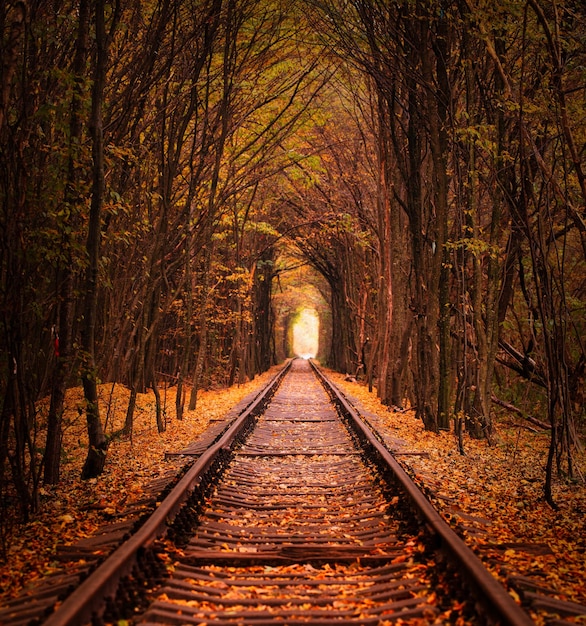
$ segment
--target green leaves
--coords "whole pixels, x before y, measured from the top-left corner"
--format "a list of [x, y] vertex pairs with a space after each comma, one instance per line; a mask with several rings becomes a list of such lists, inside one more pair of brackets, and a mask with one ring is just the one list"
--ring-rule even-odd
[[491, 245], [484, 239], [472, 237], [468, 237], [453, 241], [449, 241], [445, 244], [447, 249], [454, 251], [461, 249], [465, 250], [477, 258], [480, 258], [486, 255], [489, 255], [496, 259], [501, 253], [500, 249], [497, 246]]

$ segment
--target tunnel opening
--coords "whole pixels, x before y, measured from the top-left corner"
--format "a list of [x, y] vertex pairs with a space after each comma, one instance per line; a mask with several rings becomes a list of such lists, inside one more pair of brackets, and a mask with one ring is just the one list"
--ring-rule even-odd
[[293, 351], [295, 355], [304, 359], [315, 359], [319, 351], [319, 344], [320, 322], [318, 312], [312, 308], [303, 308], [298, 312], [293, 321], [292, 326], [292, 337]]
[[328, 298], [328, 287], [323, 277], [302, 258], [292, 255], [289, 250], [283, 250], [277, 260], [278, 278], [273, 284], [272, 301], [275, 322], [274, 333], [275, 361], [279, 362], [292, 357], [314, 358], [325, 365], [331, 344], [331, 313]]

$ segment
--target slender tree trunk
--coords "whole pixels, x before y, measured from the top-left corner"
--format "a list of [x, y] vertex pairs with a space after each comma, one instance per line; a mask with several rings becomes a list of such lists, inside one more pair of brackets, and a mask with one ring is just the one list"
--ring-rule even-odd
[[[448, 194], [449, 182], [447, 170], [447, 161], [448, 141], [447, 137], [448, 105], [450, 94], [446, 64], [448, 57], [446, 18], [438, 17], [437, 22], [435, 40], [427, 45], [428, 50], [423, 53], [423, 72], [427, 83], [428, 121], [430, 129], [430, 143], [433, 166], [433, 193], [435, 200], [435, 248], [431, 257], [431, 266], [428, 280], [431, 293], [437, 296], [437, 303], [430, 303], [430, 310], [434, 308], [434, 318], [437, 314], [439, 355], [437, 389], [437, 423], [439, 428], [445, 429], [449, 428], [450, 413], [451, 343], [450, 329], [451, 309], [449, 296], [450, 292], [450, 260], [447, 246], [448, 232]], [[435, 79], [432, 65], [435, 60]], [[428, 37], [434, 36], [428, 31]], [[436, 55], [431, 55], [434, 48]], [[437, 81], [437, 89], [433, 88]]]
[[163, 418], [163, 410], [161, 402], [161, 398], [155, 371], [154, 364], [151, 369], [152, 387], [155, 398], [156, 420], [158, 430], [159, 434], [165, 432], [166, 428], [166, 424]]
[[130, 389], [130, 394], [125, 418], [125, 422], [123, 430], [123, 434], [132, 438], [133, 431], [134, 415], [135, 410], [136, 406], [137, 394], [136, 384], [132, 381]]
[[104, 156], [102, 114], [107, 61], [107, 48], [104, 9], [104, 0], [95, 0], [95, 21], [97, 54], [92, 99], [91, 127], [93, 162], [93, 180], [87, 243], [88, 261], [84, 315], [84, 326], [82, 334], [83, 360], [82, 382], [86, 401], [86, 415], [89, 440], [88, 453], [82, 471], [82, 478], [87, 479], [100, 475], [104, 467], [108, 445], [100, 418], [97, 387], [98, 380], [95, 359], [95, 331], [97, 311], [98, 276], [99, 254], [101, 234], [101, 214], [104, 192]]
[[207, 347], [208, 332], [207, 325], [207, 316], [205, 310], [205, 305], [202, 305], [202, 310], [200, 313], [200, 333], [198, 350], [189, 403], [189, 410], [195, 410], [197, 405], [197, 398], [201, 384], [205, 358]]
[[237, 371], [241, 376], [243, 367], [242, 350], [242, 328], [244, 323], [243, 318], [242, 306], [240, 294], [238, 294], [237, 297], [236, 310], [234, 313], [236, 321], [234, 335], [232, 339], [232, 347], [230, 352], [229, 367], [229, 371], [227, 384], [229, 387], [233, 386], [236, 380]]
[[[62, 434], [62, 418], [67, 380], [71, 365], [73, 317], [73, 262], [71, 249], [72, 243], [70, 235], [64, 233], [71, 228], [63, 230], [63, 250], [67, 257], [60, 270], [59, 299], [59, 316], [58, 331], [55, 338], [55, 350], [56, 364], [52, 386], [50, 407], [47, 422], [47, 436], [44, 460], [44, 483], [49, 484], [59, 483]], [[76, 82], [70, 110], [70, 124], [68, 177], [64, 201], [65, 205], [71, 207], [69, 221], [77, 220], [76, 190], [78, 175], [77, 170], [78, 148], [81, 144], [82, 129], [81, 118], [81, 111], [83, 92], [82, 82], [87, 55], [89, 28], [90, 5], [88, 0], [81, 0], [78, 11], [79, 21], [77, 41], [73, 69]]]
[[253, 354], [254, 370], [251, 375], [267, 371], [273, 363], [273, 351], [271, 345], [271, 341], [274, 336], [274, 323], [271, 299], [274, 265], [274, 249], [269, 249], [262, 257], [263, 267], [256, 272], [254, 287], [254, 337]]
[[393, 280], [391, 268], [395, 249], [391, 224], [391, 213], [393, 209], [390, 204], [389, 195], [389, 183], [390, 158], [387, 139], [388, 131], [387, 122], [388, 118], [381, 101], [379, 107], [378, 169], [377, 184], [377, 224], [379, 248], [379, 269], [378, 273], [379, 283], [377, 291], [378, 299], [378, 374], [377, 394], [383, 404], [391, 404], [391, 390], [394, 371], [392, 366], [397, 346], [392, 342], [395, 328], [395, 323], [393, 307]]
[[348, 312], [347, 300], [344, 291], [344, 281], [340, 278], [328, 277], [331, 295], [332, 327], [332, 337], [328, 362], [329, 367], [340, 372], [347, 373], [353, 371], [349, 350], [349, 346], [352, 345], [350, 323]]
[[189, 359], [189, 355], [191, 347], [191, 319], [192, 313], [191, 262], [188, 253], [187, 257], [185, 270], [187, 275], [186, 282], [186, 291], [185, 295], [186, 305], [184, 331], [184, 338], [183, 346], [177, 347], [182, 351], [179, 355], [179, 365], [177, 375], [177, 384], [175, 405], [177, 421], [183, 419], [185, 401], [184, 380], [184, 375], [188, 368]]
[[[501, 249], [503, 213], [504, 209], [504, 199], [499, 191], [493, 202], [489, 236], [490, 252], [487, 259], [486, 282], [486, 292], [484, 300], [484, 315], [479, 315], [480, 309], [475, 313], [480, 319], [475, 320], [476, 325], [482, 324], [482, 333], [484, 337], [484, 355], [480, 362], [477, 395], [480, 401], [483, 433], [491, 444], [493, 436], [493, 427], [491, 415], [492, 391], [494, 367], [499, 339], [499, 299], [502, 288], [502, 268], [499, 256], [491, 251]], [[509, 180], [511, 168], [506, 162], [504, 155], [507, 146], [506, 129], [506, 122], [503, 110], [498, 110], [497, 115], [498, 151], [496, 163], [497, 175], [501, 190], [510, 188]], [[497, 75], [496, 80], [497, 90], [502, 90], [501, 79]]]
[[437, 293], [429, 292], [432, 286], [427, 284], [431, 276], [429, 265], [429, 257], [432, 252], [433, 242], [428, 241], [425, 236], [425, 214], [421, 185], [422, 149], [422, 126], [419, 119], [420, 113], [420, 101], [418, 97], [415, 81], [408, 77], [409, 89], [408, 156], [409, 160], [409, 179], [407, 183], [407, 200], [412, 246], [412, 258], [414, 274], [413, 301], [416, 334], [414, 359], [416, 370], [415, 380], [416, 414], [423, 422], [427, 430], [437, 431], [438, 425], [436, 413], [437, 407], [437, 376], [438, 364], [436, 342], [433, 335], [437, 330], [437, 318], [432, 307], [437, 301]]
[[202, 294], [200, 302], [199, 319], [199, 343], [188, 408], [195, 411], [197, 404], [197, 396], [200, 388], [205, 358], [207, 350], [208, 334], [207, 303], [208, 304], [210, 286], [209, 283], [209, 275], [211, 270], [212, 250], [211, 251], [212, 242], [210, 241], [206, 247], [204, 254], [203, 279]]
[[60, 466], [62, 439], [62, 420], [66, 391], [67, 380], [71, 370], [72, 337], [73, 317], [73, 279], [71, 266], [63, 271], [64, 273], [59, 291], [60, 300], [59, 311], [59, 330], [54, 339], [55, 343], [55, 356], [56, 362], [52, 387], [50, 405], [47, 421], [47, 434], [44, 458], [44, 484], [58, 484], [60, 477]]

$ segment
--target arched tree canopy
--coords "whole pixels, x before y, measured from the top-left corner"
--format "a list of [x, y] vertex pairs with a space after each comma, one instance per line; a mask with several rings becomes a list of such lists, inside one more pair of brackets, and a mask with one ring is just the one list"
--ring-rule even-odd
[[[572, 453], [584, 422], [586, 268], [585, 89], [585, 11], [580, 2], [537, 0], [415, 2], [411, 0], [210, 0], [22, 2], [9, 0], [0, 7], [0, 296], [1, 350], [0, 485], [20, 499], [25, 517], [35, 507], [38, 484], [58, 481], [64, 389], [84, 381], [90, 450], [85, 475], [99, 474], [108, 446], [94, 395], [97, 381], [119, 382], [132, 390], [125, 431], [131, 432], [135, 394], [165, 384], [178, 385], [177, 419], [196, 405], [199, 388], [249, 379], [292, 353], [292, 323], [303, 309], [315, 310], [320, 323], [318, 356], [325, 364], [366, 381], [387, 405], [411, 404], [431, 431], [462, 424], [475, 436], [494, 439], [493, 398], [529, 405], [553, 426], [547, 484], [556, 470], [574, 475]], [[38, 399], [51, 395], [49, 415], [38, 413]]]

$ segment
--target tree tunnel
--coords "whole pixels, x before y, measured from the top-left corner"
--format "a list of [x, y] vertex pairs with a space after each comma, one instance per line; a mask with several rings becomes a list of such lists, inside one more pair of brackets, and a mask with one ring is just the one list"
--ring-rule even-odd
[[[385, 405], [412, 404], [428, 430], [446, 429], [461, 415], [474, 436], [492, 436], [493, 396], [525, 404], [526, 382], [532, 391], [526, 413], [545, 407], [553, 433], [548, 473], [567, 458], [569, 476], [576, 430], [584, 427], [586, 235], [580, 210], [586, 198], [586, 176], [577, 145], [586, 132], [583, 113], [584, 20], [577, 3], [559, 2], [560, 12], [544, 13], [538, 3], [449, 4], [398, 2], [272, 2], [240, 0], [190, 4], [178, 1], [159, 3], [121, 3], [120, 10], [103, 13], [102, 3], [72, 3], [71, 20], [45, 6], [24, 13], [24, 3], [9, 2], [0, 22], [6, 50], [6, 87], [0, 113], [0, 324], [0, 400], [5, 408], [0, 447], [23, 462], [22, 475], [48, 467], [46, 482], [57, 482], [65, 389], [85, 380], [89, 450], [104, 448], [95, 391], [96, 381], [124, 384], [135, 394], [172, 384], [188, 392], [194, 407], [198, 390], [243, 382], [292, 355], [313, 355], [332, 368], [366, 379]], [[34, 403], [49, 395], [52, 400], [47, 426], [39, 423]], [[37, 463], [36, 428], [48, 431], [46, 457]], [[22, 502], [34, 503], [37, 480], [31, 480]], [[573, 62], [561, 65], [556, 51], [567, 45]], [[10, 471], [7, 452], [0, 459], [0, 473]], [[176, 417], [182, 417], [185, 393], [180, 393]], [[527, 14], [523, 30], [511, 15]]]
[[305, 262], [295, 260], [284, 254], [278, 261], [278, 274], [274, 281], [272, 292], [272, 302], [275, 319], [274, 333], [275, 361], [279, 362], [286, 358], [296, 357], [315, 358], [324, 364], [328, 363], [328, 355], [331, 344], [331, 311], [327, 287], [322, 276]]

